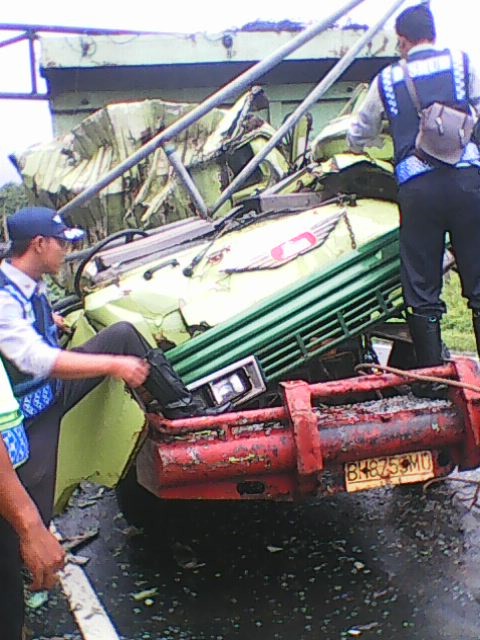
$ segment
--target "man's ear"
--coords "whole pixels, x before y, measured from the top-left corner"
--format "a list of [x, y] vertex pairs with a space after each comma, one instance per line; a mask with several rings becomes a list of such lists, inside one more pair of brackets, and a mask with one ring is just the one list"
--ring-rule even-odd
[[42, 252], [46, 250], [47, 244], [46, 238], [42, 236], [37, 236], [32, 239], [30, 246], [37, 254]]
[[412, 43], [404, 36], [398, 36], [397, 46], [399, 53], [402, 58], [406, 58], [409, 50], [411, 49], [412, 45]]

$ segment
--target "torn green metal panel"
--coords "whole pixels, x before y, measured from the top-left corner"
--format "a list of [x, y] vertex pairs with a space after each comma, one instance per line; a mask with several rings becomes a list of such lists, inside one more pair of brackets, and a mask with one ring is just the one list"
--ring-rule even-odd
[[[62, 135], [79, 123], [80, 118], [109, 103], [154, 98], [179, 102], [200, 102], [256, 61], [260, 60], [294, 37], [295, 32], [271, 25], [268, 30], [257, 31], [234, 28], [222, 33], [168, 34], [114, 39], [98, 36], [89, 38], [85, 50], [85, 37], [41, 38], [42, 70], [51, 90], [50, 108], [55, 132]], [[332, 28], [316, 37], [296, 51], [271, 74], [266, 75], [261, 81], [272, 96], [272, 112], [269, 120], [276, 128], [311, 90], [316, 82], [347, 49], [357, 40], [365, 29], [353, 26], [342, 29]], [[376, 72], [397, 58], [394, 30], [380, 32], [361, 53], [352, 77], [342, 78], [342, 83], [348, 93], [358, 81], [369, 82]], [[315, 131], [338, 113], [348, 96], [331, 93], [312, 109]]]
[[[336, 155], [348, 152], [347, 133], [351, 122], [360, 109], [368, 91], [368, 84], [359, 84], [355, 90], [350, 100], [336, 117], [329, 121], [314, 139], [311, 145], [313, 161], [321, 162]], [[382, 130], [373, 144], [365, 149], [365, 153], [375, 159], [392, 162], [394, 157], [393, 142], [388, 130], [388, 124], [385, 120]]]
[[[26, 188], [35, 194], [35, 202], [58, 208], [130, 155], [161, 130], [167, 127], [191, 109], [192, 105], [168, 103], [157, 100], [147, 100], [142, 102], [109, 105], [87, 118], [68, 135], [45, 145], [38, 145], [16, 156]], [[154, 227], [190, 217], [196, 211], [188, 193], [172, 170], [164, 150], [160, 149], [105, 188], [87, 205], [75, 212], [75, 223], [86, 229], [90, 244], [126, 226]], [[265, 121], [252, 113], [262, 95], [260, 88], [253, 88], [241, 97], [230, 110], [215, 109], [170, 141], [180, 154], [183, 163], [190, 171], [207, 205], [213, 204], [238, 170], [235, 166], [237, 156], [244, 148], [249, 155], [273, 135], [274, 131]], [[243, 190], [244, 196], [286, 173], [288, 164], [280, 151], [274, 150], [266, 160], [256, 183]], [[222, 211], [230, 209], [227, 204]], [[241, 164], [243, 156], [236, 162]]]
[[[124, 383], [111, 379], [107, 379], [86, 397], [66, 415], [62, 421], [58, 461], [58, 468], [56, 488], [56, 505], [58, 510], [62, 509], [72, 492], [81, 480], [87, 479], [111, 487], [117, 484], [138, 445], [145, 423], [145, 416], [137, 403], [126, 390]], [[74, 335], [70, 343], [71, 347], [80, 345], [96, 333], [83, 316], [77, 320]]]
[[87, 479], [91, 481], [111, 487], [115, 486], [123, 474], [139, 442], [145, 423], [145, 416], [137, 403], [126, 390], [123, 383], [108, 378], [66, 415], [62, 422], [59, 451], [56, 491], [56, 504], [58, 509], [64, 508], [66, 501], [80, 481]]
[[[145, 141], [190, 110], [192, 106], [150, 100], [139, 103], [119, 104], [110, 105], [87, 118], [68, 135], [47, 145], [39, 145], [19, 155], [17, 159], [26, 187], [37, 195], [38, 201], [58, 208], [126, 157], [141, 147]], [[142, 197], [136, 198], [136, 192], [142, 193], [142, 187], [146, 182], [157, 188], [168, 182], [169, 164], [162, 150], [147, 159], [110, 185], [76, 216], [76, 223], [88, 230], [90, 242], [94, 242], [117, 230], [125, 228], [124, 215], [128, 211], [142, 205]], [[222, 119], [224, 113], [214, 110], [195, 126], [189, 129], [190, 135], [201, 144]], [[188, 147], [187, 131], [175, 141], [184, 155]], [[145, 206], [148, 206], [148, 193]]]

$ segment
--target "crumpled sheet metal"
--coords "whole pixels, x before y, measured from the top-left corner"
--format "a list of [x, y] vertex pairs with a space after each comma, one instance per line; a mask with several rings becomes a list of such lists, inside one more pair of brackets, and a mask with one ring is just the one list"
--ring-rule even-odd
[[[327, 123], [312, 141], [311, 146], [311, 158], [317, 162], [323, 162], [338, 154], [350, 153], [347, 138], [347, 134], [351, 124], [356, 118], [368, 93], [369, 85], [365, 83], [360, 83], [356, 87], [349, 100], [338, 115]], [[365, 151], [371, 158], [382, 161], [393, 162], [393, 142], [389, 130], [388, 122], [384, 119], [381, 130], [373, 143]]]
[[[159, 100], [145, 100], [140, 102], [111, 104], [92, 114], [65, 136], [46, 144], [37, 145], [17, 154], [13, 158], [29, 191], [33, 194], [36, 203], [59, 208], [85, 189], [95, 184], [102, 176], [128, 157], [160, 131], [169, 126], [193, 108], [192, 104], [170, 103]], [[187, 192], [173, 171], [162, 148], [158, 148], [155, 152], [110, 184], [88, 203], [74, 213], [74, 222], [88, 230], [89, 242], [94, 242], [126, 226], [149, 228], [191, 216], [193, 212], [193, 205]], [[262, 93], [260, 88], [252, 88], [229, 109], [214, 109], [170, 141], [179, 153], [184, 164], [189, 170], [208, 206], [214, 203], [232, 178], [232, 172], [227, 163], [227, 156], [243, 145], [256, 138], [269, 139], [275, 131], [256, 114], [252, 115], [254, 104]], [[287, 170], [287, 161], [275, 149], [268, 159], [283, 172]]]

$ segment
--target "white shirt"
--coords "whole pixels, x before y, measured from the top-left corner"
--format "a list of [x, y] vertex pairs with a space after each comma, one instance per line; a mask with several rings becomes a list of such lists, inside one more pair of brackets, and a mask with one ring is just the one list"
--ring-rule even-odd
[[[381, 130], [382, 126], [382, 120], [384, 116], [384, 106], [380, 95], [379, 82], [379, 76], [377, 75], [372, 82], [360, 110], [356, 115], [350, 126], [347, 136], [348, 143], [352, 151], [357, 152], [362, 152], [365, 146], [372, 146]], [[470, 102], [478, 114], [480, 110], [480, 77], [469, 59], [469, 92]], [[409, 53], [413, 53], [428, 50], [439, 50], [431, 44], [422, 44], [414, 46], [410, 49]]]
[[[33, 325], [34, 320], [33, 313], [25, 319], [22, 305], [6, 291], [1, 288], [0, 293], [0, 352], [23, 372], [38, 378], [48, 377], [52, 370], [61, 350], [48, 344], [45, 340], [36, 330]], [[38, 283], [23, 272], [4, 260], [0, 266], [0, 270], [17, 286], [27, 300], [30, 300], [38, 285], [38, 292], [45, 293], [45, 286], [43, 282]]]

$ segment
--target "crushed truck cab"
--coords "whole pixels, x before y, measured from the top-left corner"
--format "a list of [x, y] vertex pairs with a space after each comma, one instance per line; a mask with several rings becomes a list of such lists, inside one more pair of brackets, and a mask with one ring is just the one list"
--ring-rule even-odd
[[[14, 157], [33, 201], [55, 207], [68, 221], [86, 228], [88, 244], [69, 258], [70, 267], [53, 289], [61, 289], [57, 307], [72, 329], [64, 348], [74, 348], [102, 329], [122, 320], [132, 323], [152, 347], [160, 347], [195, 396], [211, 407], [231, 403], [231, 414], [172, 422], [148, 410], [118, 381], [106, 380], [63, 419], [58, 465], [57, 504], [61, 507], [82, 478], [116, 487], [125, 512], [144, 495], [164, 499], [255, 499], [288, 500], [429, 480], [447, 475], [453, 468], [468, 469], [480, 466], [478, 399], [480, 380], [475, 362], [458, 358], [434, 370], [419, 372], [447, 381], [450, 398], [442, 401], [419, 399], [412, 393], [415, 359], [406, 324], [400, 277], [397, 189], [393, 172], [391, 140], [386, 122], [376, 143], [362, 155], [350, 154], [344, 137], [373, 76], [396, 57], [393, 33], [378, 33], [382, 22], [369, 29], [332, 27], [338, 18], [359, 2], [354, 2], [296, 36], [281, 34], [282, 48], [226, 84], [238, 46], [208, 69], [222, 71], [221, 89], [194, 107], [199, 94], [182, 87], [177, 96], [136, 101], [138, 61], [129, 72], [123, 45], [121, 67], [103, 55], [111, 39], [97, 41], [100, 58], [83, 57], [81, 65], [93, 65], [105, 80], [106, 92], [97, 96], [81, 122], [86, 92], [70, 132], [45, 145], [37, 145]], [[46, 56], [44, 72], [62, 106], [51, 111], [71, 114], [67, 66]], [[171, 77], [201, 79], [192, 69], [202, 61], [183, 60], [192, 67], [170, 62], [171, 39], [159, 36], [158, 47], [166, 46], [167, 60], [157, 60], [152, 68], [166, 70]], [[106, 104], [115, 70], [131, 79], [131, 92], [116, 92], [118, 103]], [[375, 347], [378, 339], [388, 341], [390, 373], [381, 369]], [[319, 33], [306, 58], [282, 60]], [[201, 55], [198, 38], [178, 46], [179, 51]], [[72, 69], [73, 87], [81, 76], [87, 88], [91, 69]], [[263, 35], [240, 32], [238, 42], [263, 42]], [[321, 74], [325, 75], [302, 103], [307, 79], [316, 82]], [[253, 83], [276, 66], [263, 88]], [[364, 47], [365, 51], [345, 75], [345, 69]], [[208, 40], [205, 63], [214, 60]]]
[[[230, 402], [240, 411], [280, 401], [279, 382], [297, 378], [320, 381], [354, 374], [354, 366], [373, 356], [370, 332], [403, 313], [398, 252], [398, 206], [392, 198], [393, 178], [390, 166], [367, 157], [343, 155], [306, 168], [279, 185], [277, 193], [250, 198], [225, 221], [221, 219], [216, 225], [194, 220], [173, 223], [121, 245], [117, 234], [112, 247], [102, 243], [88, 252], [77, 272], [78, 297], [62, 308], [73, 331], [67, 347], [80, 345], [97, 331], [118, 321], [130, 321], [152, 346], [166, 346], [166, 356], [188, 385], [209, 407]], [[144, 417], [137, 404], [118, 382], [107, 381], [67, 415], [62, 429], [57, 492], [61, 503], [84, 476], [112, 487], [125, 474], [144, 433]], [[291, 184], [310, 184], [310, 189], [291, 194]], [[372, 197], [372, 191], [384, 193], [384, 200]]]
[[[230, 220], [216, 224], [195, 220], [176, 222], [121, 244], [118, 234], [90, 250], [77, 271], [76, 286], [80, 294], [63, 309], [73, 333], [67, 346], [76, 347], [102, 328], [118, 321], [130, 321], [152, 345], [166, 345], [166, 355], [192, 391], [210, 406], [232, 403], [233, 413], [169, 424], [159, 415], [145, 414], [120, 382], [106, 381], [66, 416], [62, 429], [57, 490], [58, 503], [62, 505], [82, 478], [117, 487], [124, 512], [139, 500], [130, 483], [161, 499], [259, 499], [292, 500], [344, 491], [355, 491], [387, 485], [421, 482], [448, 474], [454, 467], [469, 468], [479, 466], [478, 429], [474, 391], [453, 386], [448, 403], [417, 399], [408, 392], [409, 374], [358, 376], [358, 365], [379, 363], [373, 346], [376, 338], [390, 340], [389, 365], [407, 370], [414, 361], [411, 341], [405, 328], [398, 245], [398, 208], [394, 199], [392, 171], [386, 163], [367, 157], [341, 154], [319, 164], [315, 163], [280, 183], [277, 192], [250, 198], [232, 213]], [[476, 364], [467, 360], [458, 360], [429, 373], [456, 383], [480, 386]], [[303, 192], [291, 194], [291, 183], [309, 184]]]

